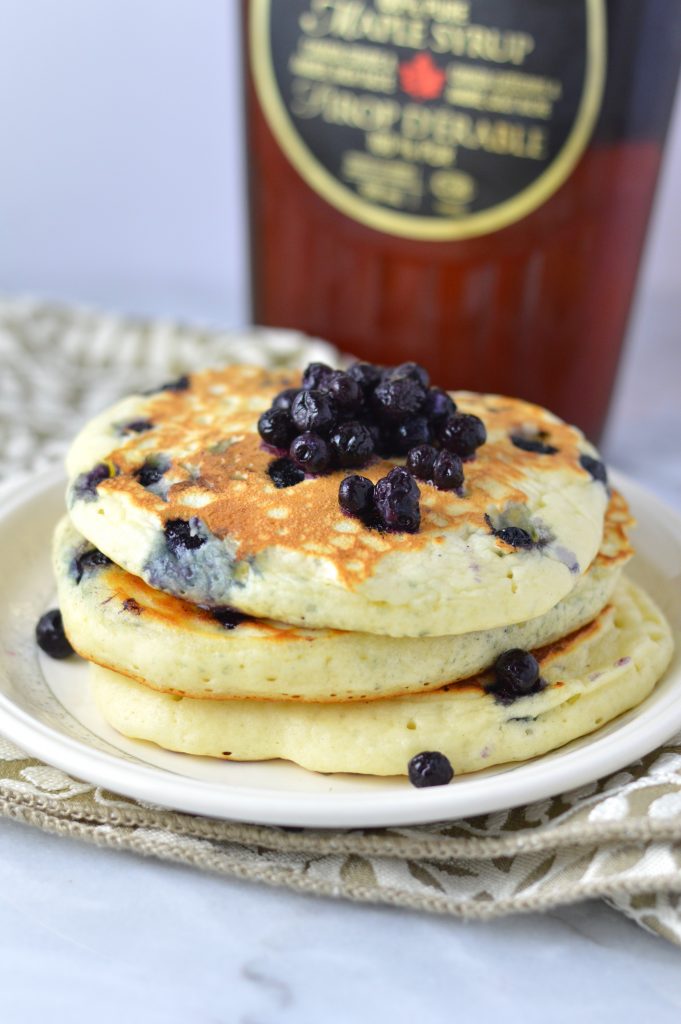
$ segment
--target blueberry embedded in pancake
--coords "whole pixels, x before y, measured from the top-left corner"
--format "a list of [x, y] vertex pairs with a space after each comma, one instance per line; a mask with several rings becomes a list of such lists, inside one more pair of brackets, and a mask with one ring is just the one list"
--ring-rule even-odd
[[602, 483], [607, 486], [608, 482], [607, 470], [603, 462], [587, 454], [581, 454], [579, 460], [582, 467], [591, 475], [594, 480]]
[[516, 447], [524, 451], [530, 452], [542, 455], [555, 455], [559, 451], [556, 447], [538, 438], [516, 433], [510, 435], [511, 443]]
[[[315, 627], [326, 626], [392, 635], [445, 635], [500, 626], [541, 615], [565, 596], [591, 563], [600, 545], [607, 492], [579, 460], [598, 456], [581, 434], [541, 408], [518, 400], [460, 392], [451, 399], [458, 408], [443, 421], [462, 416], [482, 423], [487, 437], [465, 464], [463, 487], [444, 490], [428, 482], [420, 483], [418, 532], [381, 533], [342, 513], [337, 495], [346, 473], [343, 467], [312, 477], [289, 460], [274, 472], [277, 457], [257, 433], [257, 420], [281, 393], [301, 388], [301, 376], [241, 366], [192, 374], [188, 388], [129, 398], [90, 424], [74, 443], [69, 457], [71, 517], [81, 532], [109, 557], [154, 586], [204, 605], [230, 605], [248, 613]], [[416, 373], [410, 384], [387, 390], [382, 403], [384, 446], [394, 415], [421, 411], [430, 395]], [[499, 528], [508, 511], [519, 510], [546, 543], [510, 546], [489, 531], [486, 516]], [[154, 494], [140, 486], [134, 475], [148, 457], [167, 454], [172, 466], [162, 475], [167, 495]], [[202, 546], [174, 552], [168, 548], [165, 524], [193, 520]], [[545, 433], [558, 452], [549, 456], [522, 450], [509, 443], [509, 434]], [[404, 463], [404, 456], [374, 457], [361, 473], [374, 485]], [[116, 423], [150, 420], [154, 429], [121, 438]], [[82, 490], [77, 484], [97, 466], [110, 464], [114, 469]], [[464, 447], [482, 437], [478, 427]], [[315, 398], [318, 417], [326, 406]]]
[[69, 568], [76, 584], [80, 584], [85, 574], [96, 570], [106, 565], [112, 563], [110, 559], [100, 551], [91, 547], [86, 542], [83, 544], [79, 544], [73, 555]]
[[519, 648], [513, 648], [503, 652], [496, 660], [494, 664], [494, 680], [487, 688], [487, 693], [492, 693], [499, 702], [507, 705], [512, 703], [521, 697], [540, 692], [546, 685], [545, 681], [541, 678], [539, 664], [535, 656], [529, 651]]

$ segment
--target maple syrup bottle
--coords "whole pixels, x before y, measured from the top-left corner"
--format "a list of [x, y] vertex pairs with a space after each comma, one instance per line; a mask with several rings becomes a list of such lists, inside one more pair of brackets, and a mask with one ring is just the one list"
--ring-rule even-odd
[[603, 426], [633, 292], [677, 79], [681, 48], [680, 0], [324, 0], [251, 0], [244, 4], [253, 314], [257, 323], [302, 329], [366, 360], [389, 364], [416, 358], [442, 386], [513, 394], [544, 404], [597, 439]]

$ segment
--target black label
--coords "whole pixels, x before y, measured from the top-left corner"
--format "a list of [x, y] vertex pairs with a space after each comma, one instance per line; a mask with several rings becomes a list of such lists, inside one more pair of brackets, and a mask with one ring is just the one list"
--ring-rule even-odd
[[251, 61], [262, 110], [286, 155], [311, 187], [348, 216], [384, 232], [424, 239], [452, 239], [494, 231], [527, 215], [555, 192], [569, 174], [588, 142], [600, 106], [605, 66], [605, 32], [603, 0], [305, 0], [251, 0]]

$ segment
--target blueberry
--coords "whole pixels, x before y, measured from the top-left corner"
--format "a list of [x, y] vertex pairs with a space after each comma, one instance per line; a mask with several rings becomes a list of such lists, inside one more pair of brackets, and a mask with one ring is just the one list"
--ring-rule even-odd
[[359, 384], [363, 391], [364, 395], [368, 397], [373, 391], [381, 379], [382, 373], [382, 369], [370, 363], [362, 362], [356, 362], [350, 366], [346, 372], [354, 380]]
[[289, 453], [291, 458], [298, 468], [313, 474], [323, 473], [328, 469], [331, 458], [331, 452], [327, 443], [320, 436], [307, 432], [298, 436], [292, 441]]
[[206, 538], [200, 535], [197, 530], [198, 520], [194, 517], [189, 521], [178, 519], [172, 519], [167, 521], [164, 528], [164, 532], [168, 549], [175, 555], [181, 550], [196, 549], [200, 547], [206, 542]]
[[449, 759], [441, 753], [436, 751], [425, 751], [415, 755], [408, 763], [408, 773], [411, 784], [417, 788], [425, 788], [435, 786], [446, 785], [452, 780], [454, 773]]
[[538, 439], [527, 437], [521, 434], [511, 434], [510, 439], [514, 446], [524, 451], [544, 455], [552, 455], [558, 452], [557, 448]]
[[189, 389], [190, 385], [190, 379], [188, 375], [183, 375], [176, 379], [165, 383], [157, 387], [148, 390], [142, 393], [149, 396], [160, 392], [181, 392]]
[[283, 449], [287, 449], [295, 431], [292, 425], [289, 412], [284, 409], [270, 408], [259, 417], [258, 424], [258, 431], [263, 441], [273, 447]]
[[343, 414], [352, 414], [357, 412], [363, 404], [363, 394], [361, 386], [348, 374], [341, 371], [334, 371], [319, 387], [331, 397], [337, 409]]
[[412, 379], [424, 389], [428, 389], [430, 382], [429, 374], [423, 367], [412, 361], [408, 361], [388, 370], [385, 375], [391, 379], [408, 378]]
[[456, 404], [445, 390], [433, 387], [428, 390], [423, 410], [423, 413], [434, 426], [453, 416], [457, 410]]
[[442, 450], [437, 456], [434, 463], [433, 472], [433, 482], [438, 489], [445, 490], [455, 490], [463, 485], [464, 478], [463, 467], [460, 457], [446, 450]]
[[546, 686], [540, 679], [540, 669], [537, 660], [531, 653], [519, 648], [504, 651], [497, 659], [494, 666], [495, 681], [488, 689], [488, 692], [494, 693], [502, 703], [510, 703], [517, 698], [538, 692]]
[[89, 500], [95, 499], [97, 495], [97, 487], [105, 480], [110, 478], [115, 472], [110, 464], [102, 463], [98, 463], [88, 472], [80, 474], [74, 482], [73, 489], [73, 496], [78, 499]]
[[440, 442], [445, 449], [463, 458], [472, 455], [476, 449], [486, 442], [486, 430], [482, 421], [476, 415], [457, 413], [440, 424], [438, 434]]
[[438, 455], [437, 451], [433, 446], [425, 444], [412, 448], [407, 455], [407, 467], [412, 474], [419, 479], [426, 480], [432, 479], [433, 469], [435, 461]]
[[157, 483], [162, 478], [164, 474], [170, 467], [170, 463], [165, 460], [161, 462], [156, 455], [145, 461], [145, 462], [135, 474], [136, 479], [141, 486], [147, 488]]
[[293, 401], [301, 389], [295, 388], [289, 388], [279, 393], [272, 402], [272, 409], [282, 409], [288, 412]]
[[231, 630], [235, 628], [250, 617], [228, 606], [218, 606], [210, 609], [210, 614], [226, 629]]
[[272, 461], [269, 465], [267, 471], [275, 487], [281, 489], [296, 485], [305, 480], [305, 473], [295, 465], [289, 458], [284, 457]]
[[313, 362], [308, 365], [303, 374], [302, 381], [302, 387], [307, 390], [317, 389], [321, 388], [330, 375], [334, 372], [331, 367], [323, 363]]
[[120, 434], [137, 433], [147, 432], [153, 428], [152, 422], [148, 419], [137, 419], [121, 425], [117, 428]]
[[375, 389], [373, 396], [373, 405], [378, 417], [388, 423], [399, 423], [418, 414], [425, 402], [426, 392], [425, 388], [418, 382], [409, 377], [402, 377], [394, 379], [384, 377]]
[[512, 526], [493, 531], [496, 537], [511, 546], [518, 548], [533, 548], [534, 542], [530, 534], [522, 528]]
[[340, 466], [344, 468], [360, 467], [365, 466], [374, 453], [374, 438], [369, 428], [357, 421], [349, 421], [340, 425], [331, 435], [331, 445]]
[[419, 489], [410, 473], [402, 467], [396, 467], [376, 483], [374, 491], [375, 508], [381, 524], [387, 531], [416, 533], [420, 525]]
[[139, 616], [142, 614], [142, 608], [138, 602], [133, 598], [126, 598], [122, 604], [122, 610], [134, 615]]
[[327, 437], [336, 422], [337, 416], [335, 406], [328, 395], [317, 389], [301, 391], [294, 400], [291, 407], [291, 418], [298, 432], [302, 433], [309, 431]]
[[399, 454], [407, 454], [409, 450], [417, 446], [427, 444], [431, 441], [431, 430], [427, 419], [421, 415], [404, 421], [397, 426], [392, 434], [393, 450]]
[[339, 487], [339, 505], [344, 513], [364, 519], [370, 515], [373, 509], [373, 503], [374, 485], [368, 478], [354, 474], [344, 478]]
[[65, 635], [61, 612], [56, 608], [48, 611], [42, 615], [37, 624], [35, 634], [38, 645], [46, 654], [55, 659], [63, 659], [74, 653], [73, 648]]
[[581, 454], [579, 460], [580, 466], [588, 472], [594, 480], [602, 483], [607, 486], [608, 482], [607, 470], [604, 463], [586, 454]]
[[75, 557], [71, 565], [71, 571], [74, 577], [76, 584], [80, 583], [84, 575], [92, 570], [111, 564], [111, 560], [102, 552], [97, 549], [90, 549]]

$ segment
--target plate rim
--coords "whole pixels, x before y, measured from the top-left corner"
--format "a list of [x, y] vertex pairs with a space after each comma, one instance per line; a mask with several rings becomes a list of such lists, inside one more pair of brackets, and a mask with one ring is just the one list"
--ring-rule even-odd
[[[262, 825], [306, 827], [323, 829], [377, 827], [429, 824], [510, 809], [579, 788], [620, 769], [662, 745], [681, 729], [681, 673], [678, 673], [677, 693], [673, 690], [663, 702], [645, 710], [647, 701], [642, 702], [644, 730], [638, 714], [631, 715], [619, 728], [594, 737], [588, 748], [567, 746], [527, 762], [501, 767], [498, 773], [464, 777], [453, 787], [435, 787], [429, 790], [405, 789], [328, 794], [299, 791], [288, 794], [284, 791], [264, 788], [254, 789], [238, 784], [224, 785], [179, 774], [154, 765], [137, 763], [95, 748], [40, 721], [14, 703], [6, 694], [0, 692], [0, 732], [30, 755], [90, 783], [174, 812], [205, 815], [213, 818]], [[3, 520], [66, 480], [60, 466], [33, 474], [11, 478], [0, 487], [0, 526]], [[612, 481], [621, 491], [664, 515], [681, 543], [681, 515], [658, 497], [622, 473], [612, 471]], [[544, 760], [544, 772], [531, 771]], [[670, 715], [670, 705], [675, 705], [676, 715]]]

